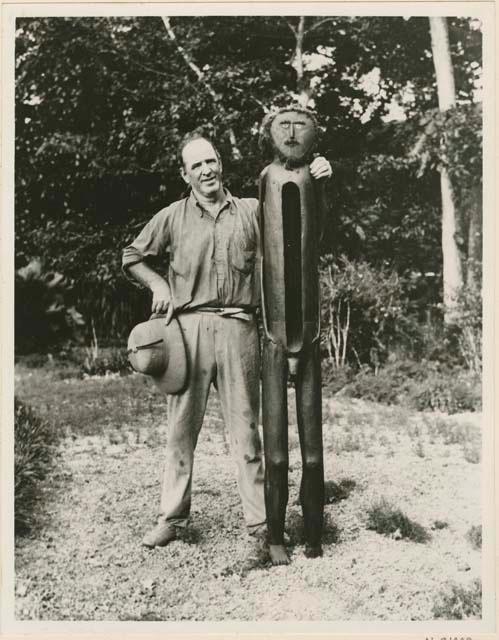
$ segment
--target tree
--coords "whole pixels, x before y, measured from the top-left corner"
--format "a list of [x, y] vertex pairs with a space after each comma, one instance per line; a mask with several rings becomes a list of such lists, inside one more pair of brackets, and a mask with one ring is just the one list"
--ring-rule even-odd
[[[16, 56], [16, 266], [21, 269], [37, 254], [46, 258], [47, 268], [59, 271], [74, 281], [73, 303], [89, 322], [93, 316], [98, 334], [125, 335], [131, 324], [145, 315], [148, 299], [131, 288], [120, 272], [120, 250], [152, 214], [181, 195], [184, 186], [177, 167], [176, 148], [184, 133], [200, 126], [216, 139], [224, 160], [224, 179], [231, 192], [256, 197], [258, 176], [266, 161], [258, 147], [258, 129], [267, 107], [283, 105], [296, 96], [315, 108], [322, 126], [319, 151], [331, 159], [335, 177], [328, 186], [330, 210], [322, 251], [375, 264], [389, 263], [406, 279], [419, 272], [421, 285], [411, 288], [415, 309], [438, 301], [441, 271], [439, 194], [437, 169], [445, 149], [449, 174], [454, 184], [457, 213], [470, 210], [464, 203], [478, 183], [481, 163], [477, 132], [481, 123], [479, 111], [472, 108], [472, 80], [480, 65], [480, 31], [470, 29], [467, 19], [449, 19], [449, 32], [458, 101], [454, 109], [439, 113], [427, 18], [344, 16], [177, 16], [161, 17], [24, 18], [17, 21]], [[395, 103], [406, 119], [389, 122]], [[424, 131], [426, 137], [413, 158], [409, 153]], [[467, 242], [470, 253], [478, 254], [476, 243]], [[471, 221], [462, 216], [462, 228], [471, 228]]]
[[[447, 167], [443, 163], [439, 167], [441, 186], [442, 208], [442, 244], [443, 266], [443, 298], [446, 322], [451, 322], [456, 308], [456, 301], [463, 284], [461, 262], [456, 237], [457, 230], [454, 192]], [[429, 17], [430, 25], [433, 58], [437, 83], [439, 109], [444, 112], [455, 105], [456, 100], [454, 78], [449, 43], [447, 23], [445, 17]]]

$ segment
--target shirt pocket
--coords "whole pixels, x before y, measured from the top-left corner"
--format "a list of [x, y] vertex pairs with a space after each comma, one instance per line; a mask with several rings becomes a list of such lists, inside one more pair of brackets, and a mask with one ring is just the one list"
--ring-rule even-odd
[[231, 266], [237, 271], [245, 275], [248, 275], [253, 272], [256, 258], [256, 245], [253, 249], [248, 245], [241, 246], [237, 244], [232, 245], [230, 253], [231, 257]]

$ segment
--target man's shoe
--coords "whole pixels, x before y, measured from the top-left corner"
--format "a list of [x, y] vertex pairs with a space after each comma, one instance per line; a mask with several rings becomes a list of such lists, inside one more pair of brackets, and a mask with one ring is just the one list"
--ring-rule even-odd
[[176, 539], [177, 535], [175, 527], [170, 524], [158, 523], [153, 529], [146, 533], [142, 541], [143, 546], [150, 548], [166, 546], [170, 542]]

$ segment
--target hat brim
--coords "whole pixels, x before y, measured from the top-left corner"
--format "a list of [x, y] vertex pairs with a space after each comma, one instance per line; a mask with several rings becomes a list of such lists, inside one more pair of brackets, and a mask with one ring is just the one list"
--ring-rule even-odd
[[151, 376], [158, 389], [167, 394], [178, 394], [185, 390], [187, 383], [187, 364], [185, 344], [181, 328], [176, 318], [172, 318], [169, 324], [164, 327], [166, 334], [166, 343], [168, 346], [168, 364], [164, 373]]
[[153, 317], [149, 320], [135, 326], [131, 332], [128, 341], [128, 351], [130, 364], [134, 370], [152, 378], [156, 386], [163, 392], [169, 394], [177, 394], [182, 392], [187, 384], [187, 364], [185, 344], [181, 328], [176, 318], [172, 318], [167, 326], [164, 315]]

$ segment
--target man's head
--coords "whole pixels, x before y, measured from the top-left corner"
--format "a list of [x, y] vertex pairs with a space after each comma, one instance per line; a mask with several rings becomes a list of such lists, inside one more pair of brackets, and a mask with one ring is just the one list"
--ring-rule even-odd
[[288, 166], [299, 166], [306, 163], [316, 141], [318, 127], [316, 119], [312, 112], [299, 106], [282, 107], [278, 112], [267, 115], [263, 122], [260, 137], [260, 147], [267, 153], [272, 152], [275, 157]]
[[211, 199], [215, 199], [223, 188], [222, 181], [222, 164], [220, 156], [217, 150], [209, 138], [199, 133], [195, 132], [188, 135], [184, 138], [179, 146], [178, 154], [181, 165], [181, 173], [182, 177], [187, 184], [191, 186], [195, 194], [204, 198]]

